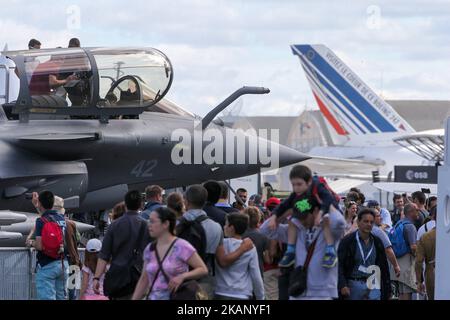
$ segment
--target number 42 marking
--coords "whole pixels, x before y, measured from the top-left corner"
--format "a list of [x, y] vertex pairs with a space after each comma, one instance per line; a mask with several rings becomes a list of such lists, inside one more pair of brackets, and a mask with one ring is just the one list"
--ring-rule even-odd
[[131, 172], [131, 175], [138, 177], [148, 178], [153, 176], [152, 170], [157, 166], [157, 160], [151, 160], [145, 161], [147, 160], [142, 160], [135, 166]]

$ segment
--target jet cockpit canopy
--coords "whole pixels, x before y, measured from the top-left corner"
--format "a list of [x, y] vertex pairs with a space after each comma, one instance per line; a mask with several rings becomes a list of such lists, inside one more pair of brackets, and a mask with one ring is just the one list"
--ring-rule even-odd
[[60, 48], [56, 49], [17, 51], [3, 53], [8, 57], [13, 60], [16, 66], [15, 73], [19, 78], [20, 84], [19, 94], [16, 101], [8, 104], [13, 114], [17, 114], [22, 121], [27, 121], [30, 114], [51, 114], [68, 115], [74, 117], [80, 116], [97, 117], [101, 119], [123, 115], [138, 115], [161, 100], [169, 90], [173, 79], [173, 70], [170, 61], [161, 51], [151, 48], [71, 48], [65, 49]]

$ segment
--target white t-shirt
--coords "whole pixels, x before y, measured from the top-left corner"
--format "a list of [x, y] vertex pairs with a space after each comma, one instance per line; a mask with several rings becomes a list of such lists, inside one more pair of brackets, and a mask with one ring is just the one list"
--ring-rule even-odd
[[387, 225], [386, 232], [389, 232], [392, 227], [392, 222], [391, 215], [389, 211], [383, 208], [382, 207], [380, 212], [381, 216], [381, 220], [382, 219], [381, 223]]
[[435, 220], [430, 220], [430, 221], [420, 227], [417, 233], [417, 241], [419, 241], [423, 235], [427, 232], [432, 230], [436, 225], [436, 224]]

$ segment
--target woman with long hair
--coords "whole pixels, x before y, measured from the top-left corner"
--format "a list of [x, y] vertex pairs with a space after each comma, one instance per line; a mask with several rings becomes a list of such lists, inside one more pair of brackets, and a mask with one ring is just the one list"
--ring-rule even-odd
[[[152, 300], [169, 300], [172, 293], [176, 292], [179, 287], [184, 281], [189, 280], [198, 279], [207, 275], [208, 270], [205, 264], [193, 246], [185, 240], [175, 236], [176, 216], [175, 212], [169, 208], [161, 207], [150, 213], [149, 224], [149, 228], [150, 236], [155, 239], [153, 243], [149, 244], [144, 251], [144, 262], [143, 271], [135, 289], [132, 300], [141, 300], [148, 291], [147, 299]], [[158, 261], [157, 254], [160, 258], [163, 269], [161, 269]]]
[[177, 221], [178, 220], [183, 216], [183, 215], [185, 211], [185, 206], [184, 202], [183, 195], [177, 192], [172, 192], [167, 198], [167, 207], [173, 210], [176, 214]]
[[350, 233], [354, 231], [358, 228], [356, 222], [356, 218], [358, 210], [358, 206], [357, 202], [353, 201], [350, 201], [346, 203], [344, 215], [346, 222], [346, 228], [345, 235]]
[[125, 201], [124, 203], [123, 201], [117, 204], [116, 204], [112, 210], [111, 215], [111, 219], [112, 221], [116, 220], [122, 216], [127, 210], [125, 205]]

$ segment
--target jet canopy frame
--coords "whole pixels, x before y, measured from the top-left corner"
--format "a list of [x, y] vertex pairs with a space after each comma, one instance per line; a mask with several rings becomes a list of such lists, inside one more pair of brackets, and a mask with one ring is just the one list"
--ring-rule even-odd
[[170, 88], [173, 80], [173, 69], [169, 58], [159, 50], [152, 48], [58, 48], [56, 49], [18, 51], [5, 53], [16, 65], [15, 73], [19, 77], [20, 88], [17, 100], [9, 104], [12, 109], [12, 114], [18, 115], [21, 122], [28, 122], [30, 114], [66, 115], [72, 118], [97, 118], [106, 123], [110, 117], [127, 116], [137, 116], [160, 101], [166, 95]]

